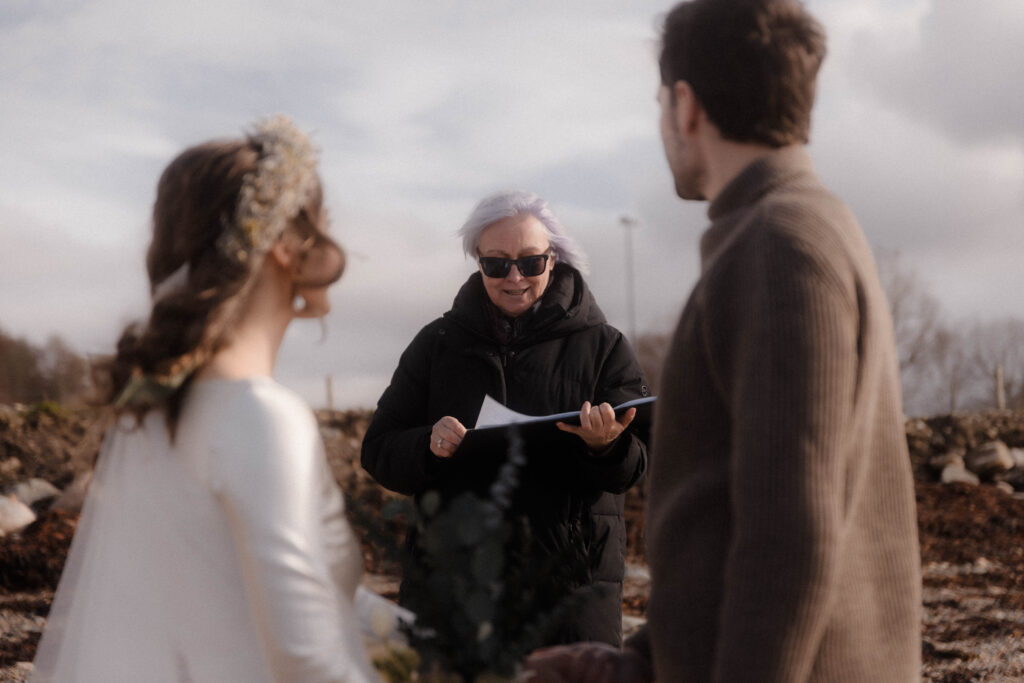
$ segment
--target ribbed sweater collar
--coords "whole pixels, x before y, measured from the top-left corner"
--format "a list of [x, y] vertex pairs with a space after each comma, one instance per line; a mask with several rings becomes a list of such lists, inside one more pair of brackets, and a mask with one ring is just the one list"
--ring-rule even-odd
[[789, 185], [802, 178], [809, 179], [815, 178], [813, 164], [804, 147], [799, 144], [774, 150], [752, 162], [730, 181], [709, 205], [708, 216], [712, 223], [701, 238], [701, 254], [703, 261], [717, 251], [720, 245], [729, 240], [738, 225], [737, 221], [721, 220], [732, 212], [750, 207], [774, 190]]

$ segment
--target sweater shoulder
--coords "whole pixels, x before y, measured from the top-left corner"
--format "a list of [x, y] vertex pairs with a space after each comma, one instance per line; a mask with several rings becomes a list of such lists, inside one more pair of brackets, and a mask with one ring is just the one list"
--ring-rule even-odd
[[819, 184], [809, 183], [791, 187], [780, 188], [767, 194], [758, 202], [732, 218], [737, 224], [731, 239], [723, 245], [707, 268], [710, 283], [730, 281], [729, 289], [743, 282], [754, 288], [769, 286], [825, 287], [851, 306], [855, 306], [859, 289], [875, 270], [873, 257], [857, 221], [845, 203]]
[[825, 245], [861, 231], [857, 221], [849, 207], [839, 198], [818, 182], [808, 181], [778, 188], [766, 194], [761, 201], [751, 207], [751, 220], [760, 233], [780, 240], [784, 243], [821, 243]]

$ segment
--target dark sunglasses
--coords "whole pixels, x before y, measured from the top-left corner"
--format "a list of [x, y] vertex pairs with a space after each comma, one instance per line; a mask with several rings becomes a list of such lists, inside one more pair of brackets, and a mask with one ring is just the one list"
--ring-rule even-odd
[[552, 255], [549, 253], [544, 254], [527, 256], [516, 259], [510, 259], [499, 257], [491, 257], [477, 256], [483, 274], [491, 278], [505, 278], [509, 273], [514, 264], [523, 277], [535, 277], [540, 275], [546, 270], [546, 261]]

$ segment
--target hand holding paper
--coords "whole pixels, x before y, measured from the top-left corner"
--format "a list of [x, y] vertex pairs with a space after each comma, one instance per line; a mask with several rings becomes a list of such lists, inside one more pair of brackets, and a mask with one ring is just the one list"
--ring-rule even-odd
[[[490, 396], [485, 396], [474, 428], [467, 430], [461, 438], [461, 445], [453, 454], [456, 458], [469, 451], [478, 454], [482, 451], [501, 453], [507, 452], [506, 433], [511, 426], [516, 426], [522, 437], [528, 441], [549, 439], [560, 431], [576, 434], [585, 440], [584, 433], [592, 440], [587, 445], [594, 451], [601, 452], [637, 419], [637, 423], [649, 421], [652, 406], [656, 399], [650, 396], [634, 399], [612, 407], [606, 403], [594, 406], [588, 402], [584, 403], [585, 410], [573, 411], [541, 416], [532, 416], [513, 411]], [[587, 424], [582, 423], [584, 418], [588, 420]]]
[[452, 456], [464, 437], [467, 430], [455, 417], [445, 416], [435, 423], [431, 430], [429, 447], [432, 453], [438, 457], [447, 458]]
[[620, 418], [616, 419], [615, 411], [611, 405], [606, 402], [595, 407], [587, 400], [583, 405], [580, 412], [580, 425], [578, 426], [559, 421], [555, 424], [560, 430], [577, 435], [585, 442], [590, 450], [596, 452], [603, 451], [614, 442], [635, 417], [637, 412], [636, 408], [632, 407], [625, 411]]

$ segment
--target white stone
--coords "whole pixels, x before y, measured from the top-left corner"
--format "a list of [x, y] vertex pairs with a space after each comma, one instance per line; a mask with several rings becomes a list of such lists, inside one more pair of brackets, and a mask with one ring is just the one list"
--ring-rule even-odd
[[0, 462], [0, 473], [9, 475], [14, 473], [21, 469], [22, 465], [19, 459], [14, 456]]
[[1014, 461], [1006, 445], [1001, 441], [991, 441], [979, 446], [967, 454], [966, 459], [967, 468], [971, 471], [982, 476], [989, 475], [1010, 470], [1014, 465]]
[[1009, 483], [1005, 481], [999, 481], [994, 484], [996, 488], [1005, 492], [1012, 495], [1015, 491], [1014, 487]]
[[649, 568], [644, 565], [633, 563], [627, 563], [625, 569], [625, 578], [634, 579], [640, 582], [650, 583], [650, 575]]
[[92, 471], [90, 470], [78, 474], [72, 482], [65, 489], [52, 505], [51, 509], [65, 510], [74, 513], [81, 511], [92, 475]]
[[61, 491], [46, 480], [39, 478], [32, 478], [27, 481], [19, 482], [9, 489], [7, 493], [16, 497], [24, 503], [30, 506], [39, 501], [59, 496]]
[[940, 471], [949, 465], [956, 465], [960, 467], [965, 467], [964, 452], [962, 449], [957, 449], [936, 455], [929, 459], [929, 465], [933, 468]]
[[12, 496], [0, 496], [0, 534], [4, 534], [19, 531], [36, 520], [36, 515], [27, 505], [16, 498]]
[[944, 483], [960, 482], [970, 484], [978, 484], [980, 480], [977, 475], [961, 466], [953, 465], [948, 465], [942, 470], [941, 481]]
[[642, 618], [629, 615], [623, 615], [622, 622], [623, 636], [628, 637], [634, 634], [642, 627], [646, 624], [646, 620]]
[[1014, 461], [1016, 467], [1024, 469], [1024, 448], [1010, 448], [1010, 454]]

